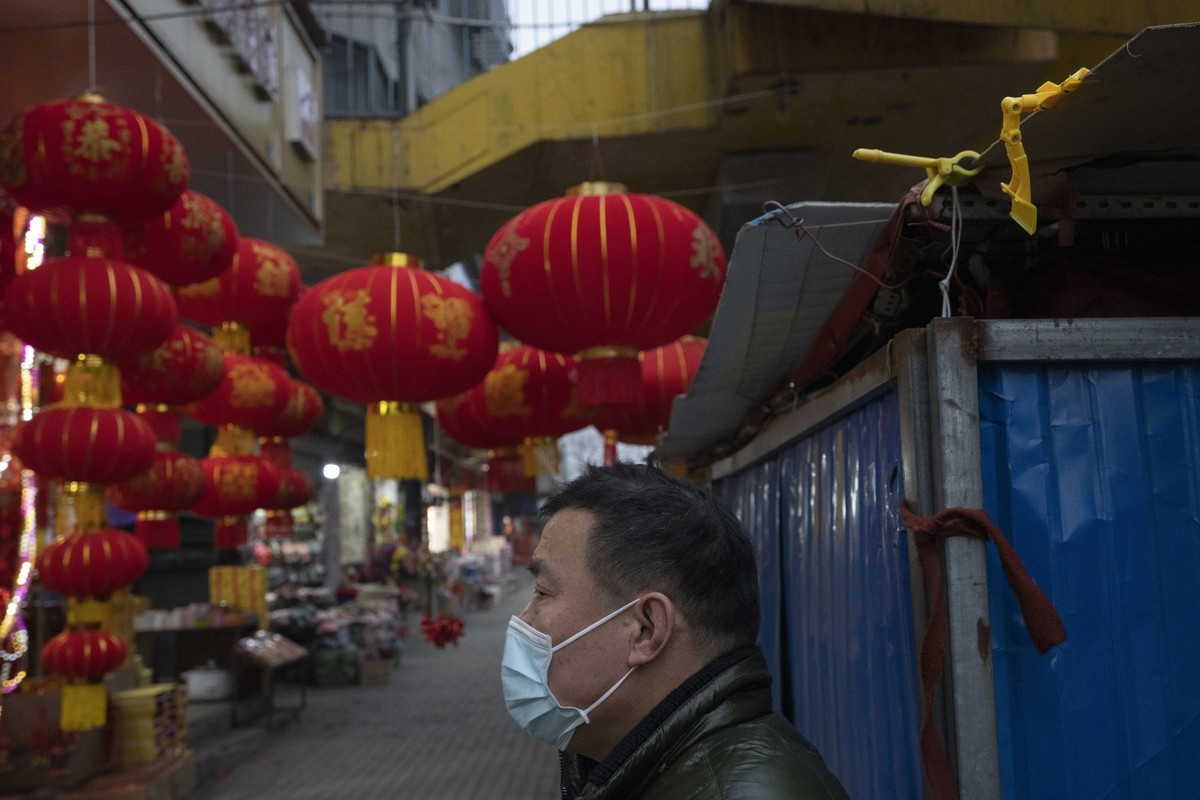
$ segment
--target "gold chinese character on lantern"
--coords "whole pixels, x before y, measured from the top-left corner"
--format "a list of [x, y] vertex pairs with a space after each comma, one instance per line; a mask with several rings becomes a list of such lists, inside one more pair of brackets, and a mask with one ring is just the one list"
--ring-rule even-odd
[[697, 269], [701, 278], [705, 279], [712, 278], [720, 282], [722, 276], [717, 264], [717, 258], [720, 251], [720, 246], [712, 232], [707, 226], [701, 225], [695, 228], [692, 235], [692, 247], [693, 253], [689, 262], [692, 267]]
[[499, 273], [503, 295], [506, 297], [511, 296], [511, 264], [518, 254], [527, 249], [530, 243], [528, 238], [519, 236], [516, 231], [522, 216], [518, 215], [505, 230], [500, 240], [489, 252], [489, 257], [496, 266]]
[[445, 298], [435, 295], [426, 295], [421, 298], [424, 316], [432, 322], [438, 331], [437, 341], [428, 348], [432, 354], [444, 358], [458, 360], [465, 356], [467, 351], [459, 343], [470, 334], [473, 315], [470, 306], [462, 298]]
[[366, 291], [361, 289], [354, 292], [329, 292], [322, 297], [325, 309], [321, 317], [327, 328], [329, 343], [340, 351], [358, 351], [368, 349], [373, 343], [378, 333], [374, 315], [370, 313], [367, 307], [370, 298]]
[[215, 488], [218, 496], [223, 502], [246, 501], [253, 497], [255, 489], [256, 469], [254, 465], [242, 463], [232, 463], [227, 465], [217, 474]]
[[525, 388], [529, 373], [510, 363], [497, 370], [493, 370], [484, 378], [484, 395], [489, 416], [498, 417], [529, 417], [533, 412], [525, 398]]
[[287, 265], [274, 258], [272, 251], [253, 245], [256, 256], [260, 259], [260, 264], [255, 273], [254, 286], [255, 292], [261, 296], [268, 297], [287, 297], [290, 291], [290, 271]]
[[235, 407], [242, 408], [264, 407], [273, 401], [274, 385], [269, 376], [260, 368], [252, 363], [239, 362], [230, 367], [230, 379], [232, 387], [230, 397], [230, 404]]

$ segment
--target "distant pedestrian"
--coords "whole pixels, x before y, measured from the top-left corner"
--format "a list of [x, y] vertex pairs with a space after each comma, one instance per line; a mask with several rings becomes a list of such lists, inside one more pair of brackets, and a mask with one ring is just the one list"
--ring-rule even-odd
[[534, 738], [557, 745], [562, 752], [563, 797], [569, 800], [702, 800], [844, 800], [846, 793], [814, 747], [771, 708], [770, 674], [756, 643], [760, 621], [757, 569], [752, 545], [742, 526], [708, 491], [649, 466], [620, 463], [610, 467], [592, 467], [548, 500], [542, 511], [548, 519], [529, 567], [535, 578], [534, 596], [524, 611], [510, 622], [502, 666], [503, 689], [510, 714]]

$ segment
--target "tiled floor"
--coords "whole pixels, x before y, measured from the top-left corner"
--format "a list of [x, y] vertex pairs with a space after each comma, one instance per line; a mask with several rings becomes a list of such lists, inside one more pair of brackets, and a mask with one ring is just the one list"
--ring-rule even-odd
[[441, 650], [424, 641], [414, 618], [400, 665], [392, 671], [388, 684], [378, 687], [311, 688], [300, 721], [271, 733], [267, 747], [199, 787], [187, 800], [262, 800], [269, 798], [325, 800], [531, 800], [557, 797], [557, 751], [524, 735], [506, 713], [499, 684], [499, 665], [508, 618], [527, 603], [531, 583], [523, 574], [517, 587], [489, 609], [466, 612], [464, 634], [458, 645]]

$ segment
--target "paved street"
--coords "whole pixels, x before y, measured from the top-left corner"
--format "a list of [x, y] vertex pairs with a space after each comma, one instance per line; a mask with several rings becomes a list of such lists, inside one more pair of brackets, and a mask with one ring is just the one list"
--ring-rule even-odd
[[499, 681], [499, 666], [507, 620], [527, 603], [532, 579], [521, 573], [519, 586], [488, 609], [466, 612], [464, 634], [458, 645], [439, 650], [420, 636], [418, 615], [413, 615], [400, 666], [393, 670], [389, 684], [376, 687], [309, 688], [308, 705], [300, 720], [271, 734], [270, 745], [226, 773], [199, 787], [187, 800], [263, 800], [267, 798], [365, 800], [531, 800], [558, 796], [556, 750], [525, 736], [505, 712]]

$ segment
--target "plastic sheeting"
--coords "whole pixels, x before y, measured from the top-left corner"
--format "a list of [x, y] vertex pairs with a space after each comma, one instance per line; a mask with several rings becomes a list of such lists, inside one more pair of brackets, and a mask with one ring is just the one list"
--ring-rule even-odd
[[989, 593], [1003, 796], [1012, 800], [1039, 797], [1079, 800], [1197, 797], [1200, 785], [1200, 365], [1167, 363], [1150, 365], [981, 365], [979, 371], [982, 461], [986, 509], [1009, 538], [1031, 574], [1056, 605], [1068, 630], [1067, 642], [1042, 657], [1031, 644], [993, 551], [989, 547]]
[[[780, 552], [782, 651], [777, 658], [785, 713], [817, 747], [852, 797], [861, 800], [921, 797], [923, 790], [918, 748], [919, 721], [917, 663], [906, 536], [898, 518], [897, 504], [902, 492], [898, 401], [891, 392], [807, 437], [794, 442], [773, 457], [719, 482], [718, 489], [733, 504], [764, 556]], [[770, 519], [771, 496], [779, 497], [777, 520]], [[771, 575], [771, 562], [759, 562], [764, 574]], [[778, 552], [769, 542], [778, 535]]]

